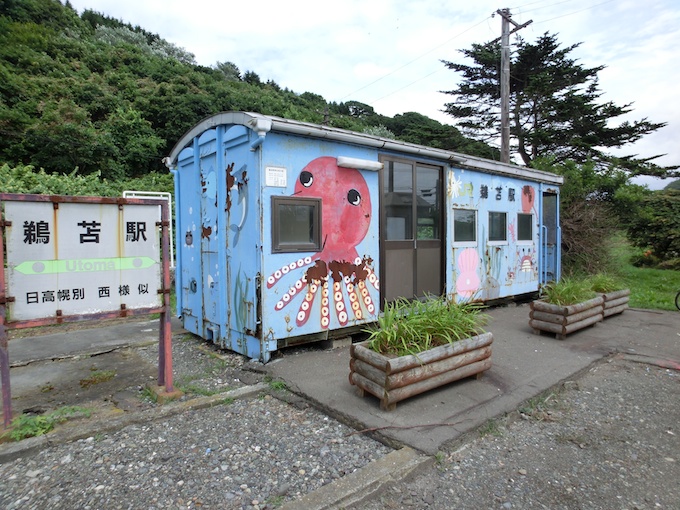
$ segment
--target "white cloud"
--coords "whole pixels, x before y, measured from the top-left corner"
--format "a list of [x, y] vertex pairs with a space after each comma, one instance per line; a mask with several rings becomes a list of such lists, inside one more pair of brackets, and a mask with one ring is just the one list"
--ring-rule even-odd
[[[438, 91], [455, 89], [458, 76], [441, 64], [440, 59], [452, 61], [463, 59], [458, 51], [500, 36], [500, 16], [490, 16], [507, 3], [491, 0], [472, 2], [452, 2], [444, 0], [349, 0], [338, 2], [261, 0], [255, 3], [202, 0], [70, 0], [79, 13], [86, 7], [144, 28], [193, 53], [202, 66], [230, 60], [242, 70], [254, 71], [262, 78], [301, 93], [307, 91], [322, 95], [328, 101], [355, 100], [373, 105], [377, 112], [389, 115], [414, 111], [450, 124], [453, 120], [440, 112], [449, 97]], [[675, 64], [680, 46], [680, 4], [675, 0], [649, 0], [642, 6], [638, 1], [537, 0], [511, 10], [516, 23], [534, 22], [518, 33], [529, 42], [546, 32], [557, 34], [562, 47], [582, 43], [572, 54], [585, 66], [609, 66], [599, 74], [603, 98], [619, 105], [634, 103], [628, 120], [647, 118], [653, 122], [669, 122], [667, 127], [645, 138], [624, 152], [648, 156], [668, 152], [661, 164], [680, 164], [680, 102], [675, 98], [680, 72]]]

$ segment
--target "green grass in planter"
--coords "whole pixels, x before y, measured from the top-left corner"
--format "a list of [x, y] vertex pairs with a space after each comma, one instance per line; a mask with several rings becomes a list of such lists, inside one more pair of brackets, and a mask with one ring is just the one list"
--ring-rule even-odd
[[419, 353], [437, 346], [450, 343], [482, 333], [482, 328], [488, 321], [488, 317], [481, 312], [481, 305], [477, 304], [451, 302], [444, 298], [431, 297], [424, 301], [399, 299], [386, 305], [385, 310], [378, 320], [377, 326], [366, 330], [369, 335], [369, 348], [383, 354], [399, 356]]
[[552, 304], [562, 306], [567, 306], [582, 302], [596, 297], [596, 293], [592, 288], [592, 283], [590, 279], [584, 279], [572, 277], [564, 277], [558, 282], [552, 282], [543, 287], [541, 299]]

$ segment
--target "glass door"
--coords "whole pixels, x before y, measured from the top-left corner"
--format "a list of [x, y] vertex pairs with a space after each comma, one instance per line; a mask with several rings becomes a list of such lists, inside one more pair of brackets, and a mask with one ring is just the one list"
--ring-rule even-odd
[[381, 203], [381, 252], [382, 256], [381, 271], [382, 302], [391, 301], [401, 297], [409, 299], [422, 297], [429, 294], [439, 295], [443, 292], [442, 249], [443, 224], [442, 213], [442, 168], [413, 162], [397, 160], [384, 160], [385, 166], [381, 175], [382, 198]]
[[560, 265], [560, 247], [559, 210], [559, 197], [556, 193], [542, 192], [542, 207], [540, 237], [540, 262], [539, 266], [540, 274], [540, 283], [544, 284], [554, 281], [559, 280], [561, 268]]

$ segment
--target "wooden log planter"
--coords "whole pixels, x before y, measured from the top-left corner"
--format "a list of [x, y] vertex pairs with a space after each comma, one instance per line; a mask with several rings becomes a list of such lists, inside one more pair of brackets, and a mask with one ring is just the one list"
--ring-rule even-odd
[[391, 411], [395, 409], [397, 402], [454, 381], [472, 376], [480, 377], [482, 373], [491, 367], [491, 345], [493, 341], [493, 334], [489, 332], [483, 334], [431, 349], [418, 354], [398, 357], [389, 357], [369, 349], [366, 342], [351, 345], [351, 353], [349, 383], [357, 386], [359, 395], [363, 397], [368, 393], [380, 399], [380, 409]]
[[543, 301], [533, 301], [530, 305], [530, 318], [529, 323], [535, 334], [539, 334], [543, 331], [555, 334], [557, 339], [565, 339], [566, 335], [595, 324], [603, 320], [604, 316], [604, 297], [600, 295], [595, 298], [569, 306], [554, 305]]
[[604, 301], [604, 318], [610, 317], [610, 316], [621, 313], [629, 308], [630, 289], [623, 289], [621, 290], [602, 294]]

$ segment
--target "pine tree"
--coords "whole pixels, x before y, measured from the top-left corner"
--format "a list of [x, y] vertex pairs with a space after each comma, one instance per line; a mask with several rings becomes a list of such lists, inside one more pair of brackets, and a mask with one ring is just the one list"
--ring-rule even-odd
[[[602, 93], [598, 87], [598, 74], [605, 66], [586, 68], [568, 55], [581, 44], [560, 48], [556, 36], [545, 33], [533, 45], [519, 38], [511, 58], [510, 95], [510, 120], [511, 150], [518, 154], [528, 167], [539, 157], [550, 157], [557, 163], [570, 160], [580, 163], [590, 161], [606, 164], [612, 163], [634, 175], [674, 176], [678, 167], [662, 167], [651, 162], [662, 155], [645, 158], [630, 156], [614, 158], [606, 149], [626, 145], [667, 125], [649, 122], [646, 118], [635, 122], [624, 121], [616, 125], [616, 119], [632, 111], [631, 103], [621, 106], [608, 102], [599, 103]], [[467, 135], [480, 140], [488, 141], [500, 137], [500, 43], [485, 45], [473, 44], [472, 49], [460, 50], [464, 55], [474, 61], [474, 65], [466, 65], [442, 60], [447, 67], [461, 74], [463, 79], [456, 90], [444, 92], [454, 96], [453, 102], [447, 103], [444, 111], [459, 120], [457, 126]]]

